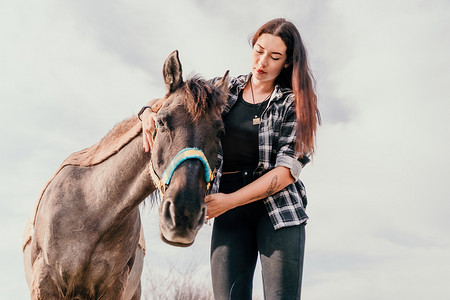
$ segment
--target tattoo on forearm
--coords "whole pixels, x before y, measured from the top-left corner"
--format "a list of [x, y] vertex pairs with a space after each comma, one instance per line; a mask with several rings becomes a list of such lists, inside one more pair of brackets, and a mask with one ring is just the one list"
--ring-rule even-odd
[[251, 199], [253, 201], [265, 198], [270, 196], [274, 194], [280, 187], [280, 186], [278, 183], [278, 175], [275, 175], [272, 179], [266, 191], [259, 195]]
[[278, 177], [276, 174], [272, 179], [272, 180], [266, 191], [266, 195], [264, 196], [268, 197], [275, 193], [276, 189], [277, 190]]

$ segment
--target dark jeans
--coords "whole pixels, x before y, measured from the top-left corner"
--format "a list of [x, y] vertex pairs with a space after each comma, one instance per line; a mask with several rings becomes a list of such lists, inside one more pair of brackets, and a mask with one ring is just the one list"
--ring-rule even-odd
[[[214, 295], [216, 300], [228, 299], [251, 300], [253, 276], [256, 264], [258, 252], [260, 256], [265, 299], [300, 299], [305, 241], [305, 224], [274, 230], [274, 229], [264, 205], [261, 200], [231, 210], [214, 219], [211, 247], [211, 267]], [[251, 172], [243, 173], [222, 176], [220, 192], [230, 193], [244, 186], [253, 180]]]

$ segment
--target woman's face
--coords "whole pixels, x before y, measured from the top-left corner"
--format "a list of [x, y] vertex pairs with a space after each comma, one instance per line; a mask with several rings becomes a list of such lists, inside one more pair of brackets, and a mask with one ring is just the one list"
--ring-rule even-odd
[[252, 74], [254, 78], [259, 81], [270, 81], [274, 82], [277, 77], [285, 66], [287, 57], [286, 54], [287, 47], [280, 37], [269, 34], [262, 34], [257, 40], [253, 48], [252, 57]]

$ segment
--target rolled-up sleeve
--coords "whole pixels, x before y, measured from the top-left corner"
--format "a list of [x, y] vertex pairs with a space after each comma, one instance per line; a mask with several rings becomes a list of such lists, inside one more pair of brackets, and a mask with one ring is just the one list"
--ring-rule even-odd
[[302, 169], [302, 165], [298, 160], [288, 156], [284, 155], [280, 156], [278, 156], [277, 159], [275, 167], [282, 166], [289, 168], [291, 174], [295, 181], [299, 180], [300, 174]]

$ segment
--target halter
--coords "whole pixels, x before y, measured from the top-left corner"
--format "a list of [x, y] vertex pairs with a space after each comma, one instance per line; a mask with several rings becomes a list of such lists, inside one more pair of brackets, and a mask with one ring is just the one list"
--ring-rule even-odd
[[204, 167], [205, 173], [205, 180], [207, 184], [207, 191], [209, 190], [211, 182], [214, 180], [216, 174], [215, 170], [212, 170], [203, 151], [197, 148], [184, 148], [176, 155], [168, 165], [163, 174], [161, 178], [157, 175], [150, 160], [150, 173], [159, 190], [164, 197], [165, 188], [167, 188], [170, 182], [174, 172], [179, 165], [183, 162], [189, 159], [197, 159], [201, 161]]
[[[152, 179], [156, 185], [162, 196], [164, 196], [164, 193], [170, 182], [174, 172], [179, 165], [186, 160], [191, 159], [197, 159], [201, 161], [204, 167], [205, 171], [205, 180], [207, 184], [207, 191], [209, 191], [212, 182], [216, 176], [216, 169], [212, 170], [205, 155], [201, 149], [195, 148], [184, 148], [176, 155], [168, 165], [163, 174], [161, 179], [157, 174], [154, 169], [152, 161], [150, 159], [150, 172]], [[151, 108], [153, 112], [157, 113], [163, 104], [165, 99], [163, 98], [157, 101]], [[159, 127], [157, 122], [152, 136], [153, 143], [155, 143], [158, 127]]]

